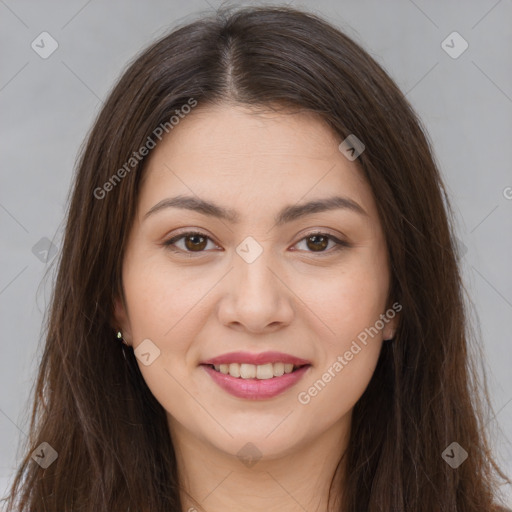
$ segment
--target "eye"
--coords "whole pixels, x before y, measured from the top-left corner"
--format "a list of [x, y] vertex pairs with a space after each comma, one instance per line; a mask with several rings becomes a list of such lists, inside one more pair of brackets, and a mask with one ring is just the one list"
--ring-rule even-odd
[[[306, 247], [311, 250], [306, 252], [327, 253], [331, 253], [342, 249], [351, 246], [347, 242], [340, 240], [332, 235], [322, 232], [312, 232], [305, 237], [300, 240], [297, 245], [304, 241]], [[329, 250], [325, 250], [329, 246], [329, 242], [333, 243]]]
[[[186, 232], [172, 238], [164, 243], [165, 246], [176, 252], [186, 253], [201, 252], [206, 248], [208, 241], [211, 241], [210, 237], [200, 232]], [[185, 248], [177, 247], [176, 243], [184, 239]]]
[[[185, 253], [185, 254], [205, 252], [209, 241], [216, 247], [210, 237], [203, 233], [196, 231], [182, 233], [164, 242], [164, 245], [175, 252]], [[329, 253], [337, 251], [350, 246], [350, 244], [337, 238], [330, 234], [322, 232], [312, 232], [298, 242], [295, 246], [304, 242], [307, 248], [305, 252], [325, 253]], [[176, 244], [184, 240], [184, 247], [180, 247]], [[333, 243], [328, 251], [329, 243]]]

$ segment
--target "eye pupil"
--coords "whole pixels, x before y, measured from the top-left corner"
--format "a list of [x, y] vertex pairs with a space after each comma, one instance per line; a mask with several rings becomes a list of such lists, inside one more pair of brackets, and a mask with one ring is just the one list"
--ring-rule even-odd
[[[206, 244], [206, 237], [203, 236], [198, 234], [193, 234], [195, 235], [190, 235], [186, 237], [185, 238], [185, 244], [188, 249], [193, 250], [197, 250], [195, 249], [201, 250], [205, 248]], [[196, 242], [192, 242], [192, 245], [188, 242], [193, 239], [196, 239]], [[203, 239], [203, 243], [199, 242], [199, 246], [197, 240], [197, 239]]]
[[[328, 244], [328, 239], [326, 236], [320, 235], [313, 235], [308, 237], [308, 247], [314, 251], [320, 251], [326, 248]], [[315, 245], [315, 244], [320, 238], [322, 241], [321, 245]], [[313, 242], [313, 246], [310, 246], [309, 244], [312, 240]]]

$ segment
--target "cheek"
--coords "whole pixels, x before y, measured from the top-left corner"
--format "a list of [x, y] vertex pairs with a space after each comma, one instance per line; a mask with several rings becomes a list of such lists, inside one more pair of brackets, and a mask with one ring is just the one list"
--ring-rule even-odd
[[[297, 397], [298, 405], [301, 409], [302, 427], [307, 431], [321, 431], [350, 414], [353, 408], [362, 396], [370, 381], [375, 370], [382, 342], [377, 338], [365, 347], [361, 343], [351, 344], [342, 348], [330, 357], [327, 364], [317, 371], [313, 377], [300, 388]], [[348, 359], [347, 354], [351, 354], [351, 360]]]
[[[191, 268], [187, 269], [174, 267], [161, 254], [159, 258], [141, 255], [129, 261], [123, 274], [124, 284], [130, 317], [130, 325], [135, 346], [146, 338], [152, 339], [157, 345], [166, 351], [177, 352], [186, 348], [186, 341], [195, 335], [194, 329], [198, 328], [200, 322], [190, 322], [191, 315], [196, 318], [201, 311], [201, 300], [214, 283], [211, 274], [202, 278]], [[138, 264], [141, 260], [145, 264]]]
[[310, 417], [319, 418], [326, 424], [335, 421], [351, 410], [366, 388], [374, 372], [382, 345], [382, 334], [375, 324], [385, 310], [389, 280], [385, 252], [375, 250], [353, 259], [345, 270], [325, 280], [322, 294], [317, 291], [311, 296], [323, 319], [333, 332], [318, 341], [321, 347], [320, 363], [314, 373], [301, 389], [302, 393], [299, 397], [299, 403], [310, 409]]
[[375, 251], [368, 250], [353, 255], [340, 265], [328, 272], [318, 273], [312, 278], [306, 278], [302, 275], [294, 284], [294, 291], [308, 309], [321, 321], [318, 328], [322, 331], [323, 339], [329, 340], [329, 344], [342, 348], [366, 328], [373, 326], [385, 309], [389, 283], [389, 277], [385, 255]]
[[314, 309], [329, 328], [327, 336], [317, 336], [317, 348], [318, 364], [311, 376], [301, 387], [297, 398], [306, 416], [305, 422], [311, 421], [310, 429], [326, 427], [349, 413], [364, 392], [374, 373], [382, 346], [382, 333], [376, 326], [376, 322], [385, 311], [385, 303], [387, 296], [387, 275], [362, 265], [359, 269], [352, 267], [350, 272], [338, 274], [336, 280], [325, 280], [324, 294], [316, 293], [311, 299]]
[[181, 270], [174, 268], [162, 257], [156, 258], [149, 255], [141, 254], [128, 260], [123, 275], [125, 292], [130, 316], [130, 324], [133, 340], [134, 350], [145, 339], [151, 340], [159, 350], [158, 356], [148, 365], [143, 364], [141, 359], [137, 358], [137, 363], [146, 384], [159, 403], [168, 411], [179, 414], [179, 409], [189, 403], [189, 396], [180, 383], [187, 381], [189, 369], [187, 363], [191, 342], [196, 338], [203, 321], [197, 319], [200, 312], [200, 300], [208, 289], [205, 283]]

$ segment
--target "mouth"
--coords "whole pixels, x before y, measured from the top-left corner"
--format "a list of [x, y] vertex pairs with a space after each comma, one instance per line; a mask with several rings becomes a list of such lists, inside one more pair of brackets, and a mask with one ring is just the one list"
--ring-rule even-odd
[[267, 400], [282, 394], [296, 385], [310, 369], [311, 364], [302, 364], [284, 363], [279, 361], [274, 363], [267, 363], [258, 365], [245, 363], [223, 363], [219, 364], [205, 363], [200, 365], [212, 380], [216, 384], [226, 392], [240, 399], [253, 400]]
[[235, 378], [242, 379], [251, 379], [266, 380], [281, 377], [286, 374], [290, 374], [310, 365], [311, 364], [301, 364], [285, 363], [278, 361], [280, 362], [261, 364], [259, 365], [243, 363], [217, 364], [204, 364], [204, 365], [221, 374], [228, 375]]
[[289, 390], [299, 382], [309, 370], [312, 365], [310, 361], [293, 355], [275, 351], [268, 351], [255, 354], [244, 351], [239, 351], [220, 355], [204, 361], [200, 365], [215, 383], [226, 392], [236, 397], [251, 400], [263, 400], [273, 398]]

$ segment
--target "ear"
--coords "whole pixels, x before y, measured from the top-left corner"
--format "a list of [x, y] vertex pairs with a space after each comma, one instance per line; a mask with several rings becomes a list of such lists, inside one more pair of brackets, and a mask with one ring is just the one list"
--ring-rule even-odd
[[122, 298], [118, 297], [114, 300], [114, 313], [113, 326], [116, 331], [118, 330], [121, 331], [124, 340], [128, 345], [132, 345], [132, 339], [130, 322], [128, 317], [127, 308]]
[[[396, 302], [386, 311], [386, 316], [388, 320], [383, 330], [383, 340], [392, 340], [395, 336], [397, 330], [400, 323], [401, 314], [400, 312], [403, 307]], [[394, 306], [398, 304], [399, 308]]]
[[386, 326], [383, 331], [383, 340], [392, 340], [395, 336], [396, 331], [396, 327], [392, 326], [392, 321], [390, 321]]

